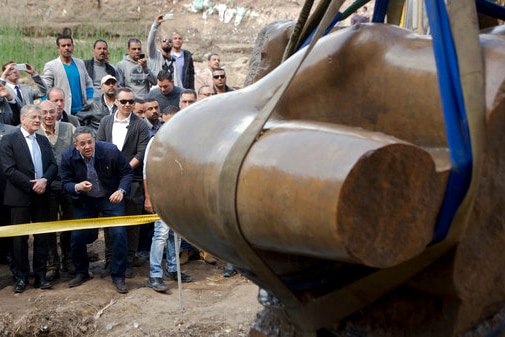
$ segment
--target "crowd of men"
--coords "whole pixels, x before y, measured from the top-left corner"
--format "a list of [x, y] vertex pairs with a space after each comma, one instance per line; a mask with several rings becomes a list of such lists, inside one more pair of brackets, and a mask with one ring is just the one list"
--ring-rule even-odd
[[[30, 65], [9, 61], [3, 64], [0, 80], [0, 205], [2, 209], [1, 226], [39, 222], [154, 213], [145, 181], [145, 160], [152, 137], [174, 114], [199, 100], [233, 90], [226, 85], [226, 72], [220, 65], [219, 54], [209, 54], [206, 68], [195, 74], [191, 52], [183, 49], [183, 35], [177, 31], [169, 35], [157, 34], [164, 17], [159, 15], [153, 22], [147, 38], [147, 49], [145, 55], [139, 38], [130, 38], [127, 42], [127, 53], [116, 66], [110, 64], [107, 40], [99, 39], [94, 42], [91, 59], [83, 60], [73, 57], [74, 43], [72, 36], [63, 34], [56, 38], [58, 57], [46, 63], [41, 75]], [[23, 293], [33, 276], [33, 288], [50, 289], [54, 280], [60, 278], [60, 272], [74, 275], [67, 286], [76, 287], [91, 279], [87, 246], [98, 238], [98, 228], [55, 233], [33, 235], [33, 262], [30, 266], [28, 235], [1, 239], [0, 259], [9, 265], [15, 281], [13, 292]], [[146, 286], [163, 293], [169, 289], [162, 279], [177, 280], [176, 247], [169, 225], [160, 220], [153, 224], [104, 228], [105, 260], [101, 276], [110, 275], [118, 293], [129, 292], [125, 280], [134, 276], [134, 269], [149, 260], [151, 270]], [[207, 263], [216, 264], [214, 257], [181, 239], [181, 265], [191, 258], [203, 258]], [[33, 79], [34, 86], [19, 85], [22, 70]], [[237, 273], [233, 266], [227, 264], [223, 276], [230, 277]], [[182, 282], [191, 282], [191, 276], [181, 272]], [[166, 250], [166, 266], [163, 272], [162, 259]]]

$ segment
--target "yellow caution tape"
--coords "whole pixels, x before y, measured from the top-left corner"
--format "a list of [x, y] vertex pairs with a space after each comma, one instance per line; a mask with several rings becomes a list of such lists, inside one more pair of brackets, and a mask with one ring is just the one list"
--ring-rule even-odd
[[38, 234], [58, 232], [74, 230], [123, 226], [146, 224], [160, 219], [157, 214], [145, 214], [147, 215], [125, 216], [105, 217], [69, 220], [65, 220], [46, 222], [37, 222], [24, 224], [20, 224], [0, 227], [0, 237], [7, 237], [34, 234]]

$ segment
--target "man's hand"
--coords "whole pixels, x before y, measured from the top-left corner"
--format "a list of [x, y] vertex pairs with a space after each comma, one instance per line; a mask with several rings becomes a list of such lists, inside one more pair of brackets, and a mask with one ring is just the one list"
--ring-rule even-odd
[[36, 72], [33, 66], [29, 64], [26, 64], [26, 69], [25, 71], [32, 76], [33, 76], [37, 73]]
[[0, 97], [6, 98], [9, 101], [11, 101], [13, 98], [11, 94], [7, 88], [8, 87], [6, 87], [0, 83]]
[[119, 203], [123, 200], [124, 194], [122, 191], [118, 190], [117, 190], [109, 197], [109, 201], [112, 203]]
[[35, 193], [39, 194], [43, 194], [46, 190], [47, 184], [47, 180], [44, 178], [38, 178], [40, 179], [34, 179], [29, 181], [32, 183], [33, 183], [32, 189]]
[[160, 24], [165, 20], [163, 20], [164, 14], [160, 15], [156, 17], [156, 21], [159, 25]]
[[138, 64], [143, 68], [145, 69], [147, 66], [147, 58], [142, 58], [138, 60]]
[[87, 181], [83, 181], [77, 184], [76, 185], [76, 191], [83, 192], [87, 192], [91, 190], [93, 185], [91, 182]]
[[144, 208], [147, 213], [153, 214], [154, 212], [154, 210], [152, 204], [150, 200], [150, 198], [146, 197], [144, 203]]

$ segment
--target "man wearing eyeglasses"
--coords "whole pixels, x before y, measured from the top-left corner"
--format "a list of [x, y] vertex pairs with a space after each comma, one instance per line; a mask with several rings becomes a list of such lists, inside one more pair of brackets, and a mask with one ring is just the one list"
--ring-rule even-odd
[[[4, 193], [4, 204], [11, 208], [11, 224], [24, 224], [32, 222], [41, 222], [49, 220], [50, 186], [57, 174], [58, 168], [49, 140], [44, 136], [36, 133], [40, 127], [42, 116], [41, 108], [33, 105], [25, 105], [21, 110], [21, 127], [14, 132], [2, 137], [0, 144], [0, 164], [6, 179], [6, 185]], [[26, 289], [30, 272], [28, 235], [22, 235], [13, 238], [13, 248], [14, 266], [12, 270], [15, 281], [14, 292], [21, 293]], [[48, 234], [35, 234], [33, 245], [33, 261], [32, 265], [35, 276], [34, 288], [51, 289], [51, 283], [46, 280], [48, 241]]]
[[[131, 193], [126, 197], [125, 206], [127, 215], [140, 215], [143, 213], [144, 201], [143, 178], [143, 163], [146, 146], [150, 138], [150, 134], [149, 129], [145, 121], [133, 113], [135, 101], [134, 93], [130, 89], [122, 87], [118, 89], [115, 103], [118, 108], [115, 114], [106, 116], [101, 121], [97, 133], [97, 140], [115, 144], [118, 148], [125, 156], [134, 172], [134, 176], [131, 185]], [[141, 265], [143, 261], [139, 260], [136, 255], [139, 239], [139, 230], [140, 226], [127, 226], [128, 240], [128, 266], [125, 274], [127, 278], [133, 277], [133, 271], [132, 267]], [[112, 255], [110, 241], [107, 235], [105, 237], [106, 251], [105, 255], [106, 265], [106, 269]]]
[[226, 83], [226, 77], [225, 70], [222, 68], [217, 68], [212, 72], [213, 82], [213, 88], [214, 94], [221, 94], [227, 92], [233, 91], [233, 89], [227, 86]]
[[182, 88], [182, 83], [177, 73], [176, 60], [171, 54], [172, 48], [172, 39], [164, 34], [160, 40], [160, 49], [157, 49], [155, 40], [156, 38], [157, 30], [164, 21], [163, 15], [159, 15], [153, 23], [149, 32], [147, 40], [147, 46], [148, 64], [153, 73], [157, 76], [161, 70], [165, 70], [171, 72], [173, 76], [175, 85]]
[[[125, 215], [125, 196], [129, 193], [132, 176], [132, 170], [123, 154], [112, 144], [96, 141], [94, 129], [84, 126], [76, 129], [73, 135], [74, 146], [65, 151], [62, 155], [61, 166], [61, 181], [63, 189], [73, 197], [74, 219], [96, 218], [101, 214], [106, 217]], [[76, 276], [67, 284], [70, 288], [79, 286], [92, 278], [89, 272], [89, 260], [87, 252], [87, 244], [94, 242], [98, 236], [98, 228], [74, 230], [71, 233], [71, 250]], [[108, 227], [105, 231], [111, 238], [113, 255], [110, 274], [117, 291], [122, 294], [128, 293], [128, 289], [125, 280], [127, 245], [128, 239], [126, 230], [124, 226]]]

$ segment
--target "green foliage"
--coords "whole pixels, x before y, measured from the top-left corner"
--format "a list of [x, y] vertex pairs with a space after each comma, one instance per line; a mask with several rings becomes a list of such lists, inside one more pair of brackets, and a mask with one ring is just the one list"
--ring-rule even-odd
[[[23, 28], [16, 25], [0, 26], [0, 65], [12, 60], [18, 63], [29, 63], [41, 74], [44, 64], [58, 56], [58, 51], [56, 48], [56, 38], [57, 34], [48, 30], [46, 31], [38, 30], [28, 27]], [[83, 24], [74, 28], [73, 38], [75, 46], [73, 56], [82, 59], [88, 59], [92, 57], [93, 42], [97, 39], [103, 39], [108, 42], [110, 54], [110, 64], [115, 65], [122, 59], [126, 49], [126, 42], [129, 37], [119, 37], [89, 24]], [[144, 38], [144, 33], [137, 34], [142, 41]]]

